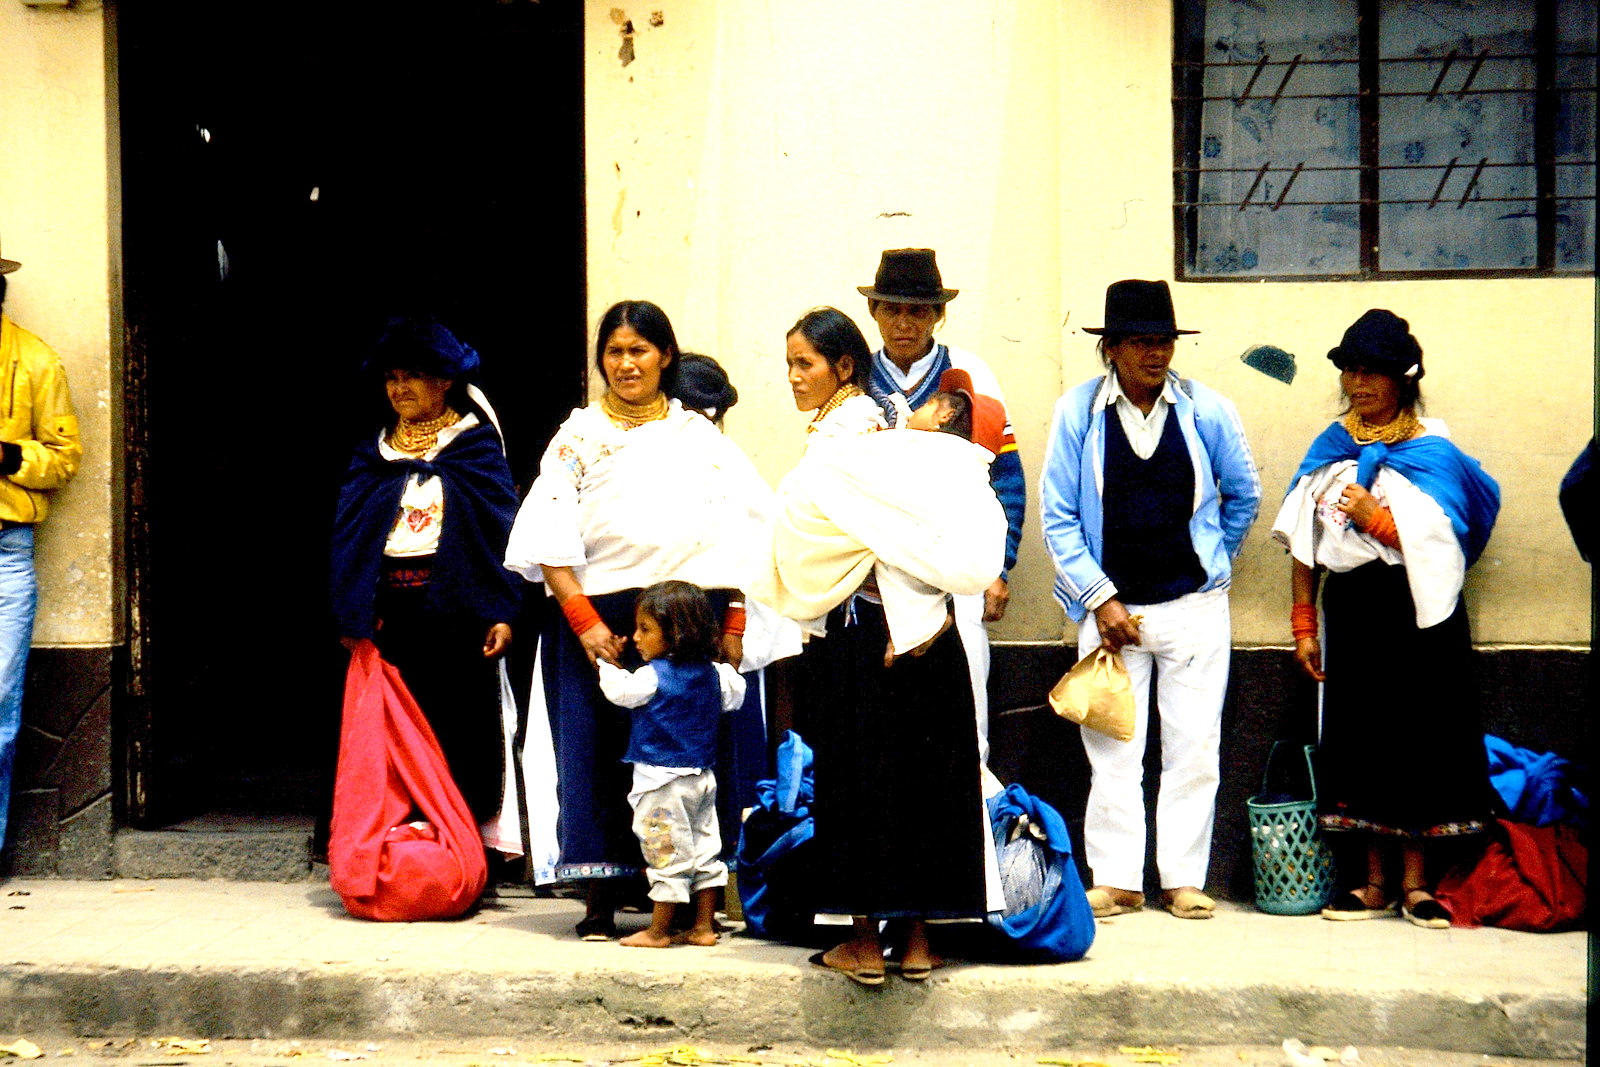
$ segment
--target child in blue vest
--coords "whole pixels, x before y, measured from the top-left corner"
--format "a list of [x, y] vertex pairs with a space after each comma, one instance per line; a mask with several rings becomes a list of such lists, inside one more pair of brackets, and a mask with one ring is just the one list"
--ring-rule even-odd
[[[635, 765], [629, 798], [634, 830], [641, 844], [654, 906], [650, 926], [621, 940], [625, 946], [661, 948], [679, 942], [707, 947], [717, 942], [714, 922], [718, 891], [728, 883], [716, 813], [716, 783], [711, 768], [716, 753], [719, 713], [742, 706], [746, 683], [733, 666], [715, 661], [721, 629], [701, 588], [687, 582], [667, 581], [646, 588], [637, 601], [633, 641], [645, 665], [632, 673], [603, 660], [596, 661], [602, 693], [616, 706], [635, 709], [625, 761]], [[678, 904], [695, 903], [695, 925], [675, 939], [670, 929]]]

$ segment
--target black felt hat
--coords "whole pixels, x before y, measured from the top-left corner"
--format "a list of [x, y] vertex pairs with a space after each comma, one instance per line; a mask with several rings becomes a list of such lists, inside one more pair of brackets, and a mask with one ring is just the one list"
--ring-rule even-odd
[[958, 295], [958, 290], [945, 288], [936, 261], [935, 251], [931, 249], [908, 248], [883, 251], [873, 285], [869, 287], [858, 287], [858, 291], [869, 299], [901, 304], [944, 304]]
[[1112, 334], [1121, 336], [1194, 334], [1200, 331], [1177, 328], [1173, 303], [1167, 282], [1163, 280], [1145, 280], [1129, 279], [1113, 283], [1107, 288], [1104, 315], [1105, 325], [1101, 327], [1084, 327], [1084, 332], [1094, 335]]
[[1387, 309], [1370, 309], [1345, 331], [1339, 345], [1329, 351], [1328, 358], [1341, 370], [1358, 367], [1392, 377], [1417, 379], [1423, 375], [1421, 346], [1409, 331], [1409, 323]]

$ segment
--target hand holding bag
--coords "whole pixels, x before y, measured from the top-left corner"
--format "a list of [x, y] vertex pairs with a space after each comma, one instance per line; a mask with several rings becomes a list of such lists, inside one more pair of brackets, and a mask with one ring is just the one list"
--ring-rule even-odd
[[1133, 693], [1128, 673], [1119, 654], [1107, 651], [1103, 646], [1081, 659], [1058, 681], [1049, 694], [1049, 702], [1056, 714], [1125, 743], [1134, 737], [1135, 710]]
[[[364, 640], [353, 651], [347, 678], [329, 849], [330, 882], [352, 916], [382, 921], [415, 921], [459, 917], [478, 899], [487, 881], [486, 861], [476, 822], [449, 773], [448, 764], [428, 723], [395, 667], [382, 660], [373, 642]], [[414, 810], [422, 812], [422, 819], [402, 823]]]

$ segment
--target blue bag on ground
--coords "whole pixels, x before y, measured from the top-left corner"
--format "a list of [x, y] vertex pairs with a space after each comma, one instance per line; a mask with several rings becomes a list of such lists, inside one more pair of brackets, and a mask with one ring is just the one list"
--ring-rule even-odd
[[813, 919], [815, 913], [814, 822], [811, 812], [814, 796], [811, 748], [791, 729], [777, 750], [775, 779], [763, 779], [756, 784], [756, 803], [742, 823], [735, 861], [737, 886], [745, 917], [747, 933], [776, 940], [806, 942], [816, 936]]
[[988, 925], [1005, 936], [1005, 958], [1034, 962], [1067, 962], [1082, 959], [1094, 941], [1095, 921], [1073, 857], [1070, 837], [1065, 822], [1053, 808], [1014, 783], [987, 801], [1007, 909], [988, 915]]

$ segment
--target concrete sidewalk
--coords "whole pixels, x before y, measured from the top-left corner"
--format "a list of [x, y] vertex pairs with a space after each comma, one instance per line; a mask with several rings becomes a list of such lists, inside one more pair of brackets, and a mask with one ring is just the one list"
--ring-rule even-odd
[[1101, 922], [1090, 956], [1078, 963], [1048, 966], [951, 965], [923, 986], [893, 980], [881, 989], [864, 989], [807, 965], [808, 950], [729, 935], [715, 948], [632, 949], [577, 941], [571, 930], [582, 908], [571, 900], [504, 897], [460, 922], [380, 925], [351, 919], [326, 885], [177, 880], [88, 882], [14, 880], [0, 884], [0, 1032], [191, 1034], [200, 1037], [292, 1038], [420, 1034], [613, 1041], [829, 1044], [865, 1048], [1038, 1050], [1095, 1044], [1275, 1045], [1288, 1036], [1325, 1045], [1391, 1046], [1582, 1061], [1585, 1050], [1585, 934], [1530, 935], [1492, 929], [1425, 931], [1393, 918], [1353, 924], [1271, 916], [1226, 903], [1212, 922], [1185, 922], [1153, 910]]

